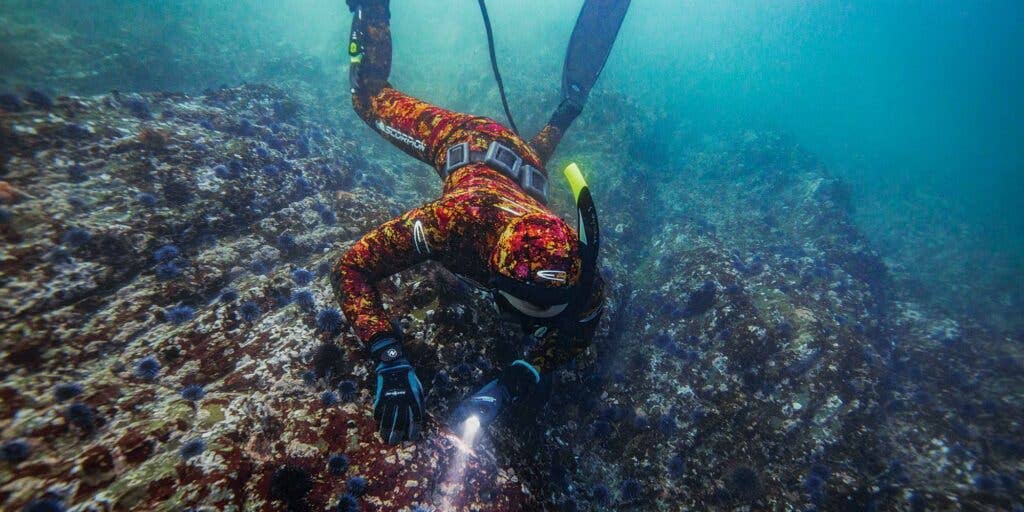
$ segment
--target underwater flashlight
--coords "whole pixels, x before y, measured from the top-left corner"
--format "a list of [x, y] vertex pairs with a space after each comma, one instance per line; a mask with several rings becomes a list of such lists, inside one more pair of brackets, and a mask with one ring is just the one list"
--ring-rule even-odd
[[480, 431], [481, 425], [480, 418], [476, 415], [470, 415], [462, 424], [461, 429], [462, 433], [460, 438], [451, 437], [456, 447], [462, 452], [466, 454], [473, 454], [473, 447], [476, 439]]
[[470, 450], [472, 450], [481, 428], [481, 422], [479, 416], [475, 414], [468, 417], [463, 423], [462, 428], [462, 435], [460, 440], [463, 445]]
[[480, 428], [480, 421], [478, 415], [471, 415], [464, 423], [463, 439], [471, 441], [476, 435]]

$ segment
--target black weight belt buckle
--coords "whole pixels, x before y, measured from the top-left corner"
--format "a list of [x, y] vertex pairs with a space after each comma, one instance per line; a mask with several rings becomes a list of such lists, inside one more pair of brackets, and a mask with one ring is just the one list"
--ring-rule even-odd
[[517, 183], [519, 187], [543, 204], [547, 204], [548, 190], [548, 181], [545, 175], [538, 169], [527, 164], [522, 164], [523, 160], [515, 151], [496, 141], [492, 141], [485, 153], [472, 151], [467, 141], [449, 147], [446, 152], [446, 164], [444, 170], [444, 177], [448, 176], [457, 169], [474, 162], [482, 162], [504, 174]]

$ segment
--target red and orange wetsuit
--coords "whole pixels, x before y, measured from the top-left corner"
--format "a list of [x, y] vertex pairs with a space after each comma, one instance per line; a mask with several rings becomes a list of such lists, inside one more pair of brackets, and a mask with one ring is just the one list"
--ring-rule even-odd
[[[374, 129], [406, 153], [436, 168], [444, 180], [442, 197], [387, 222], [365, 235], [337, 261], [331, 280], [343, 311], [360, 339], [368, 345], [381, 338], [397, 336], [382, 306], [375, 282], [426, 260], [436, 260], [449, 270], [480, 283], [488, 283], [490, 275], [522, 276], [547, 266], [553, 254], [571, 262], [564, 271], [573, 278], [578, 277], [580, 264], [575, 231], [565, 225], [566, 236], [551, 237], [550, 230], [544, 230], [546, 240], [532, 240], [528, 229], [518, 235], [522, 240], [501, 240], [506, 244], [526, 244], [537, 249], [533, 259], [512, 261], [494, 252], [507, 227], [527, 216], [533, 224], [566, 224], [543, 204], [526, 193], [515, 181], [484, 163], [470, 163], [444, 176], [448, 147], [467, 141], [473, 151], [483, 151], [495, 140], [514, 150], [526, 163], [544, 172], [542, 166], [579, 110], [560, 108], [551, 121], [529, 144], [494, 120], [445, 110], [394, 90], [387, 82], [391, 61], [391, 40], [386, 6], [370, 6], [363, 9], [361, 56], [352, 63], [353, 102], [355, 110]], [[597, 278], [592, 288], [590, 304], [579, 314], [586, 322], [567, 322], [547, 328], [527, 356], [528, 362], [543, 371], [584, 351], [595, 330], [604, 298], [601, 279]]]

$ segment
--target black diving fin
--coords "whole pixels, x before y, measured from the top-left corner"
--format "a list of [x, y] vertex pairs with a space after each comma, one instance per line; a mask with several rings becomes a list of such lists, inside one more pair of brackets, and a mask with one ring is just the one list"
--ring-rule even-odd
[[580, 12], [570, 39], [563, 68], [562, 93], [563, 101], [567, 100], [581, 108], [604, 66], [630, 4], [630, 0], [586, 0]]

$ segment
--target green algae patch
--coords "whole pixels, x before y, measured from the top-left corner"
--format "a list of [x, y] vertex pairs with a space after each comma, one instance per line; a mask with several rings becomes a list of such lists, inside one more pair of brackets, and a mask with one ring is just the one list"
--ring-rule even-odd
[[138, 503], [148, 497], [150, 484], [166, 478], [174, 480], [176, 476], [174, 455], [164, 453], [148, 460], [134, 470], [124, 474], [112, 482], [101, 495], [111, 500], [115, 504], [114, 508], [120, 510], [135, 510]]
[[200, 409], [200, 426], [204, 428], [209, 428], [225, 420], [224, 407], [220, 404], [212, 403], [210, 404], [204, 404]]
[[347, 447], [349, 451], [356, 452], [360, 449], [360, 443], [361, 438], [358, 431], [354, 431], [354, 432], [348, 435]]
[[426, 322], [426, 317], [427, 311], [432, 310], [436, 311], [439, 307], [439, 300], [435, 297], [431, 302], [422, 307], [410, 311], [409, 315], [415, 319], [420, 322]]
[[162, 409], [160, 417], [154, 417], [149, 425], [162, 427], [165, 425], [179, 421], [183, 421], [190, 422], [195, 413], [191, 404], [184, 401], [176, 400]]
[[779, 311], [788, 318], [792, 316], [792, 307], [789, 299], [787, 295], [781, 291], [773, 288], [769, 288], [757, 293], [750, 293], [750, 299], [758, 311], [770, 311], [774, 309]]

